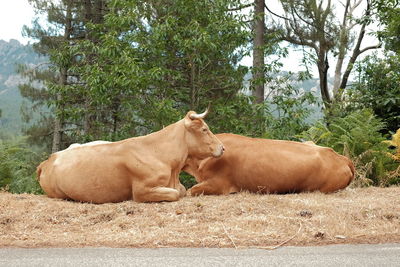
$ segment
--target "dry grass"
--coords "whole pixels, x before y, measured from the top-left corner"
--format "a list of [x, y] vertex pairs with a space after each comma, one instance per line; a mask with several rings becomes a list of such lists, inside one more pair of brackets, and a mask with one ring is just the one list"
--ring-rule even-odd
[[136, 203], [129, 201], [121, 203], [99, 205], [86, 203], [77, 203], [28, 194], [16, 195], [0, 192], [0, 247], [72, 247], [95, 246], [120, 247], [253, 247], [273, 248], [283, 245], [315, 245], [345, 243], [367, 243], [400, 242], [400, 186], [390, 188], [367, 188], [349, 189], [333, 194], [310, 193], [279, 195], [260, 195], [245, 193], [226, 196], [213, 196], [187, 197], [172, 203]]

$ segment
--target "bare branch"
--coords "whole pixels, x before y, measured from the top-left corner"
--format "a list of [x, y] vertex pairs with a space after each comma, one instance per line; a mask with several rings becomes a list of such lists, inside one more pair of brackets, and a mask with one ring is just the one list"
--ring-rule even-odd
[[292, 13], [296, 14], [296, 15], [298, 18], [309, 26], [314, 27], [314, 26], [313, 24], [309, 22], [304, 19], [303, 18], [303, 17], [299, 15], [294, 7], [292, 5], [291, 10], [292, 8]]
[[[332, 36], [329, 32], [325, 31], [325, 29], [320, 27], [320, 25], [319, 25], [314, 22], [314, 24], [305, 20], [297, 11], [295, 7], [294, 9], [294, 6], [291, 6], [291, 13], [296, 15], [299, 19], [309, 26], [313, 28], [316, 28], [317, 30], [322, 32], [326, 35], [330, 37], [332, 37]], [[329, 4], [325, 12], [323, 13], [325, 14], [321, 20], [321, 21], [325, 21], [326, 20], [326, 16], [329, 14], [330, 6], [330, 2], [329, 0]], [[296, 19], [293, 15], [293, 20], [296, 21]], [[321, 6], [318, 7], [321, 8]], [[296, 27], [298, 27], [297, 25]]]
[[359, 53], [359, 55], [363, 53], [368, 50], [375, 49], [377, 49], [381, 47], [382, 45], [380, 42], [379, 44], [372, 46], [366, 47], [359, 51], [358, 55]]
[[298, 45], [305, 45], [313, 48], [317, 51], [318, 48], [315, 43], [314, 43], [310, 41], [306, 41], [305, 39], [311, 39], [308, 37], [302, 38], [306, 33], [301, 31], [301, 27], [297, 24], [297, 20], [295, 16], [295, 12], [299, 18], [299, 16], [295, 11], [293, 7], [292, 8], [292, 12], [290, 13], [292, 16], [292, 20], [289, 20], [285, 21], [286, 27], [286, 28], [291, 29], [295, 32], [295, 34], [301, 39], [296, 39], [291, 36], [290, 35], [290, 31], [288, 31], [284, 37], [286, 41]]
[[288, 18], [281, 16], [275, 13], [269, 9], [267, 5], [264, 5], [267, 11], [271, 13], [273, 15], [277, 17], [285, 20], [290, 20]]
[[[343, 75], [342, 82], [341, 80], [340, 88], [343, 89], [346, 87], [350, 73], [352, 70], [355, 62], [360, 54], [366, 51], [371, 49], [375, 49], [380, 47], [380, 45], [370, 46], [360, 50], [361, 43], [364, 37], [365, 33], [365, 28], [367, 23], [368, 22], [364, 21], [361, 26], [361, 29], [358, 37], [357, 42], [354, 48], [353, 53], [349, 61], [345, 72]], [[370, 14], [371, 8], [370, 3], [371, 2], [367, 1], [367, 8], [366, 8], [364, 16], [368, 17]]]
[[[358, 0], [357, 2], [355, 1], [353, 5], [349, 4], [350, 0], [348, 0], [349, 7], [347, 8], [349, 8], [348, 15], [345, 15], [346, 18], [346, 16], [348, 17], [352, 17], [353, 15], [354, 10], [361, 4], [362, 0]], [[349, 28], [349, 30], [353, 28], [356, 24], [357, 25], [359, 24], [355, 22], [349, 22], [348, 30]]]
[[300, 40], [295, 38], [291, 36], [290, 37], [290, 33], [286, 33], [286, 34], [282, 36], [282, 39], [290, 43], [297, 45], [304, 46], [302, 45], [310, 47], [316, 50], [317, 52], [318, 48], [314, 42], [308, 41], [302, 39]]
[[355, 9], [361, 4], [362, 0], [358, 0], [358, 1], [354, 3], [354, 5], [350, 7], [350, 14], [352, 14]]
[[[329, 0], [328, 3], [328, 4], [325, 10], [322, 14], [323, 14], [322, 17], [321, 21], [326, 21], [327, 18], [331, 10], [331, 0]], [[324, 1], [321, 1], [321, 5], [322, 7], [322, 2]], [[320, 8], [322, 9], [321, 6]]]
[[354, 22], [352, 23], [350, 23], [348, 27], [349, 30], [355, 28], [353, 27], [359, 24], [355, 22]]

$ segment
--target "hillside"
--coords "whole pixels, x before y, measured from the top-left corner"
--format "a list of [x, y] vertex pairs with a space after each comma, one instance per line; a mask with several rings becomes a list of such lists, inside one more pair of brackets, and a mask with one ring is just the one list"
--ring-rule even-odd
[[20, 108], [23, 101], [18, 89], [18, 85], [23, 82], [23, 78], [15, 72], [18, 64], [24, 64], [35, 65], [45, 61], [45, 58], [39, 56], [35, 53], [30, 45], [24, 45], [15, 40], [11, 40], [8, 42], [0, 39], [0, 108], [2, 111], [2, 115], [0, 118], [0, 131], [7, 134], [18, 135], [21, 133], [21, 129], [22, 123], [20, 113]]

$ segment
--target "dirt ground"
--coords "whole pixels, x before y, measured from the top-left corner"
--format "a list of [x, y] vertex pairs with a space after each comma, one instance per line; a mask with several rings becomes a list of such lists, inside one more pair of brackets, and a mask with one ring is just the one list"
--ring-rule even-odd
[[60, 200], [29, 194], [16, 195], [0, 191], [0, 247], [145, 247], [149, 248], [168, 247], [224, 247], [273, 249], [282, 246], [301, 246], [352, 243], [400, 243], [400, 186], [390, 188], [366, 188], [348, 189], [334, 194], [309, 193], [278, 195], [258, 195], [245, 192], [227, 196], [212, 196], [186, 197], [177, 202], [167, 203], [137, 203], [130, 201], [101, 205]]

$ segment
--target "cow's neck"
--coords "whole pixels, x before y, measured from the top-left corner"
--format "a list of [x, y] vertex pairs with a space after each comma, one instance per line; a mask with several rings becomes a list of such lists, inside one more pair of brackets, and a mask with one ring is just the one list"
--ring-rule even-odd
[[177, 122], [166, 127], [161, 130], [142, 137], [143, 144], [149, 147], [150, 151], [156, 154], [157, 158], [164, 159], [173, 169], [177, 168], [181, 169], [188, 156], [188, 147], [186, 141], [184, 121], [181, 120]]

